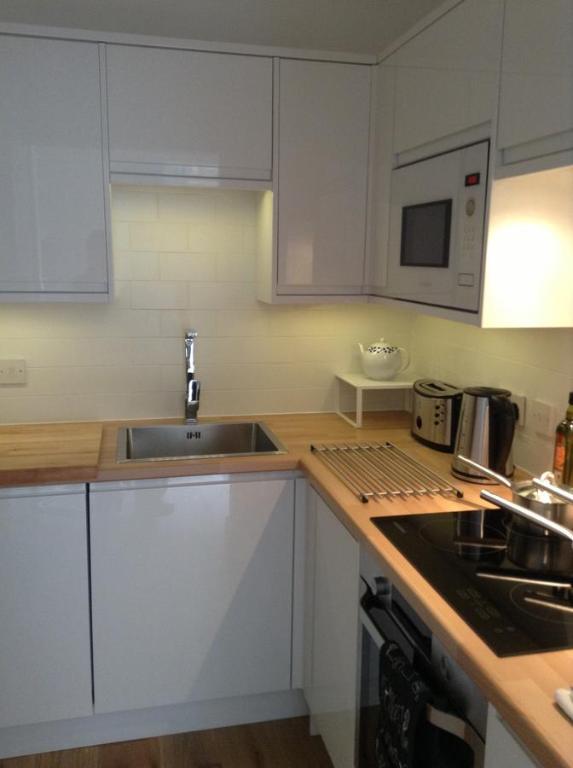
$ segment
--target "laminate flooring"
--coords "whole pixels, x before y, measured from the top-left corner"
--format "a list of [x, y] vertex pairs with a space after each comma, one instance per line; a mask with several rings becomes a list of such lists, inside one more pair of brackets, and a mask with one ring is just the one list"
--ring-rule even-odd
[[320, 737], [309, 735], [308, 717], [290, 719], [181, 734], [156, 738], [48, 753], [32, 756], [0, 760], [0, 768], [333, 768]]

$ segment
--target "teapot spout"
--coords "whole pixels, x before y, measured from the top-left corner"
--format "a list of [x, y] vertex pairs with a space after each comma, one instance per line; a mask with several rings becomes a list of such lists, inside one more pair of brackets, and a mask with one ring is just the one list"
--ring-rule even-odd
[[364, 354], [364, 351], [362, 343], [358, 343], [358, 344], [361, 354]]

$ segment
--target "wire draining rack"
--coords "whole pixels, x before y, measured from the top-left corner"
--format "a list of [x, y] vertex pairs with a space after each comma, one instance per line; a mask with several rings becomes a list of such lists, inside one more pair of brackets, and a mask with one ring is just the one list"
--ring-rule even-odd
[[411, 497], [421, 495], [452, 494], [459, 498], [463, 497], [463, 492], [389, 442], [379, 443], [374, 442], [355, 444], [323, 444], [311, 445], [311, 451], [324, 462], [364, 504], [371, 498]]

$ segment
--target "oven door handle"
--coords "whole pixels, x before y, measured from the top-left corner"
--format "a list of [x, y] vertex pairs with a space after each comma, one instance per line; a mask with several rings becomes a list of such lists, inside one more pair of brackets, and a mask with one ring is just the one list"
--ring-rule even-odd
[[468, 722], [454, 715], [442, 711], [436, 708], [432, 705], [428, 705], [426, 712], [428, 722], [440, 729], [464, 741], [470, 748], [474, 755], [473, 768], [483, 768], [485, 761], [485, 745], [482, 739]]
[[[473, 768], [483, 768], [485, 759], [485, 744], [479, 735], [468, 722], [457, 716], [440, 710], [429, 704], [426, 711], [427, 721], [437, 728], [449, 733], [465, 742], [474, 753]], [[363, 627], [379, 651], [385, 645], [387, 641], [375, 625], [365, 609], [361, 605], [360, 610], [360, 620]]]

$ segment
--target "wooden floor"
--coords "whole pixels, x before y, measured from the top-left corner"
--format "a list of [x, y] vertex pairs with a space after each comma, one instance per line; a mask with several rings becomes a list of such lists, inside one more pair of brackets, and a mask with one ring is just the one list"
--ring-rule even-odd
[[48, 753], [34, 756], [0, 760], [0, 768], [333, 768], [319, 736], [309, 736], [308, 718], [292, 719], [183, 734], [102, 746]]

